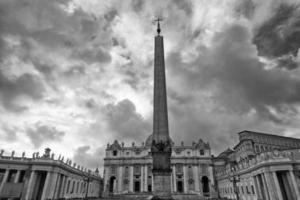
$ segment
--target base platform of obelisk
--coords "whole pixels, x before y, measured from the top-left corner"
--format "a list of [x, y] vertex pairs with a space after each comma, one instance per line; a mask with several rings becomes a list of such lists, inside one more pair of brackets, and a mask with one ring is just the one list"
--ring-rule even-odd
[[155, 171], [157, 172], [153, 172], [154, 190], [152, 200], [173, 200], [171, 193], [171, 172], [165, 172]]

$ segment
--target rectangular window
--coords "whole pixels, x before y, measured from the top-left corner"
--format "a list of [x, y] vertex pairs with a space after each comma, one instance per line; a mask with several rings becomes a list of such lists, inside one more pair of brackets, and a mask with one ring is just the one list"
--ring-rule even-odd
[[141, 167], [139, 165], [135, 165], [134, 168], [134, 174], [140, 174], [141, 172]]
[[200, 155], [204, 155], [204, 150], [202, 148], [200, 151]]
[[182, 174], [183, 172], [183, 166], [181, 164], [177, 164], [175, 165], [176, 171], [177, 174]]
[[111, 174], [116, 174], [116, 166], [112, 166], [111, 169]]

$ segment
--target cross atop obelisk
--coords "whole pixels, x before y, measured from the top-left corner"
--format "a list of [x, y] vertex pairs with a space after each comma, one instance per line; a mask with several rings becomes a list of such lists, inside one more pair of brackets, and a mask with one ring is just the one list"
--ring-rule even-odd
[[163, 19], [159, 17], [158, 17], [153, 21], [156, 22], [157, 22], [157, 31], [158, 35], [159, 35], [161, 31], [160, 26], [160, 21], [163, 21]]
[[153, 139], [151, 149], [153, 167], [152, 169], [154, 182], [153, 187], [153, 191], [154, 195], [152, 199], [155, 200], [172, 200], [171, 191], [171, 154], [172, 152], [171, 147], [171, 143], [169, 135], [168, 122], [167, 96], [166, 87], [165, 68], [163, 38], [160, 34], [161, 30], [160, 25], [161, 18], [158, 18], [154, 21], [157, 22], [157, 31], [158, 35], [155, 36], [155, 40], [154, 69], [154, 89], [153, 130]]

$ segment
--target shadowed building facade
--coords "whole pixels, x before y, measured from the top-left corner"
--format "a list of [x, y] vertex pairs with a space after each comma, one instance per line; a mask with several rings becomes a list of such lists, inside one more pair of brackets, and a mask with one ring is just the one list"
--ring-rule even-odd
[[89, 198], [96, 198], [101, 196], [103, 182], [97, 170], [95, 173], [87, 170], [80, 166], [73, 163], [69, 160], [65, 161], [60, 157], [55, 159], [53, 153], [50, 157], [50, 149], [46, 149], [44, 156], [40, 156], [35, 152], [32, 158], [25, 157], [25, 153], [23, 153], [22, 157], [18, 157], [14, 156], [14, 152], [12, 152], [11, 156], [5, 156], [3, 150], [1, 151], [0, 158], [0, 199], [7, 199], [38, 200], [55, 199], [76, 199], [88, 197]]

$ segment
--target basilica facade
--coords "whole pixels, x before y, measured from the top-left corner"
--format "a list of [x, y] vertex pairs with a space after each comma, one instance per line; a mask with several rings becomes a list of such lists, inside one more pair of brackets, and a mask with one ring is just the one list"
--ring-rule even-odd
[[[112, 144], [107, 144], [106, 155], [104, 162], [104, 193], [121, 194], [151, 194], [153, 187], [152, 164], [152, 159], [150, 150], [152, 140], [152, 136], [151, 134], [143, 144], [139, 146], [133, 143], [129, 147], [117, 141]], [[171, 169], [172, 167], [171, 184], [172, 193], [185, 194], [196, 194], [202, 196], [216, 196], [217, 193], [214, 176], [213, 161], [209, 144], [199, 139], [199, 141], [195, 142], [191, 145], [184, 145], [183, 141], [180, 145], [172, 144]]]

